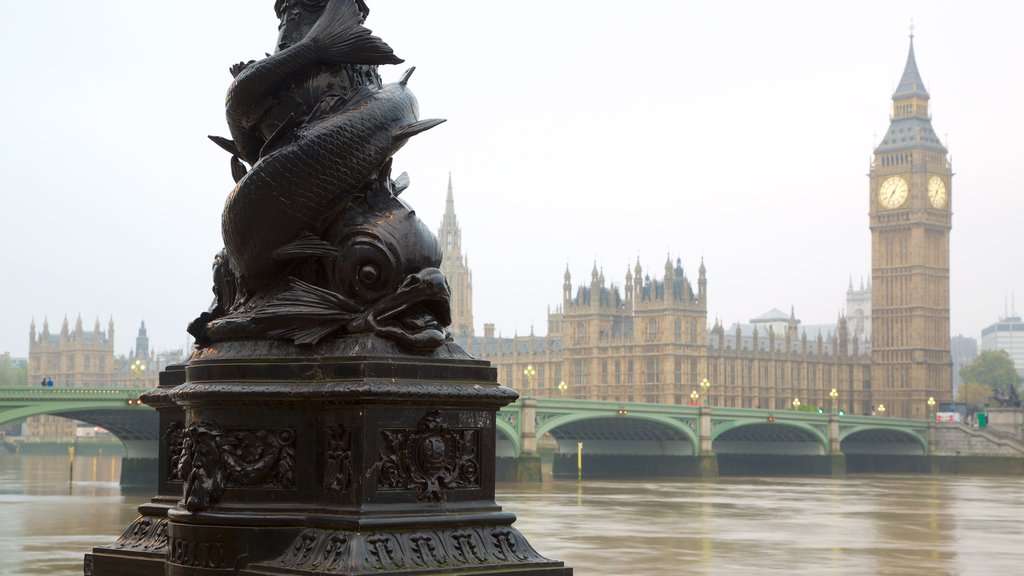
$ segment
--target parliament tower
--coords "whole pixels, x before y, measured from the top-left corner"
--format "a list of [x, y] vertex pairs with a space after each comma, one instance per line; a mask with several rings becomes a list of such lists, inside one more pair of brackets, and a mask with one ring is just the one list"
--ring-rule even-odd
[[474, 335], [472, 308], [472, 275], [468, 265], [468, 259], [461, 251], [461, 231], [455, 214], [451, 176], [449, 175], [445, 212], [437, 235], [442, 245], [442, 261], [440, 270], [448, 281], [452, 292], [451, 304], [452, 322], [450, 329], [457, 342], [464, 343]]
[[952, 392], [949, 317], [949, 239], [951, 227], [952, 172], [947, 150], [933, 131], [928, 105], [930, 97], [923, 84], [917, 67], [911, 35], [910, 49], [902, 77], [894, 94], [890, 127], [875, 151], [870, 171], [869, 213], [872, 242], [872, 359], [871, 394], [873, 405], [885, 405], [884, 416], [926, 418], [928, 397], [934, 397], [937, 402], [950, 401]]

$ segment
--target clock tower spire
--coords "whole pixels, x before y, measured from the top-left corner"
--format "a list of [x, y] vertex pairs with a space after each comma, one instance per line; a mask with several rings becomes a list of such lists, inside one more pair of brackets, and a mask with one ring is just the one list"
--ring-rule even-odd
[[872, 405], [885, 404], [887, 416], [919, 418], [926, 416], [928, 397], [941, 401], [951, 401], [952, 385], [949, 327], [949, 238], [951, 227], [951, 167], [947, 150], [933, 130], [928, 106], [930, 98], [918, 69], [911, 35], [909, 52], [901, 79], [893, 95], [889, 129], [875, 150], [869, 177], [869, 215], [872, 240]]

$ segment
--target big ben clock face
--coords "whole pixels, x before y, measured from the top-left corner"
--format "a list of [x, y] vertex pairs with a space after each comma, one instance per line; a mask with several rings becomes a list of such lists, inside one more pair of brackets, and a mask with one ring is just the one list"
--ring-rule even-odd
[[948, 196], [946, 186], [944, 180], [938, 176], [933, 176], [929, 179], [928, 186], [928, 196], [930, 204], [935, 208], [940, 209], [946, 206]]
[[892, 176], [885, 180], [878, 189], [878, 199], [881, 206], [888, 209], [898, 208], [904, 203], [908, 195], [909, 187], [907, 181], [903, 178], [899, 176]]

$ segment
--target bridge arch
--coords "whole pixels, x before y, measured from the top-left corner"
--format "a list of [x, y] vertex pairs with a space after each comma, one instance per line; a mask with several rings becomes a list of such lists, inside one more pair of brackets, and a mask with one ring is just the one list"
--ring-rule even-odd
[[829, 454], [829, 442], [827, 431], [805, 422], [780, 420], [768, 422], [763, 418], [740, 418], [724, 422], [713, 428], [711, 436], [712, 442], [712, 451], [716, 453], [773, 453], [785, 446], [785, 450], [778, 453], [793, 454]]
[[[570, 448], [575, 451], [575, 441], [580, 440], [588, 443], [588, 453], [621, 453], [628, 442], [631, 448], [624, 453], [637, 454], [637, 447], [652, 454], [691, 456], [697, 453], [699, 444], [695, 431], [682, 422], [664, 415], [631, 412], [625, 416], [581, 412], [558, 415], [538, 425], [536, 432], [538, 438], [549, 433], [559, 445], [560, 449]], [[685, 449], [679, 449], [683, 441], [687, 444]]]
[[159, 420], [156, 411], [143, 405], [133, 404], [128, 406], [127, 399], [111, 399], [92, 398], [79, 400], [45, 400], [20, 402], [16, 404], [5, 402], [6, 406], [0, 406], [0, 425], [34, 416], [51, 415], [77, 420], [106, 429], [124, 445], [126, 458], [153, 458], [155, 454], [155, 444], [159, 431]]
[[927, 456], [929, 450], [927, 438], [913, 431], [883, 426], [861, 425], [842, 429], [840, 433], [840, 448], [842, 452], [849, 454], [901, 455]]
[[501, 458], [506, 458], [519, 457], [521, 454], [521, 437], [518, 431], [510, 424], [502, 418], [496, 418], [496, 457]]

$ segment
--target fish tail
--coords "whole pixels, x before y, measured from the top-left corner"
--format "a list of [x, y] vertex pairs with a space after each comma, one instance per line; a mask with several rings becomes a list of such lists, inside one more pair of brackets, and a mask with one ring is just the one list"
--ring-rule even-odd
[[324, 60], [334, 63], [361, 64], [397, 64], [405, 61], [395, 55], [392, 48], [362, 25], [362, 15], [355, 0], [330, 0], [323, 13], [305, 38], [315, 45]]

